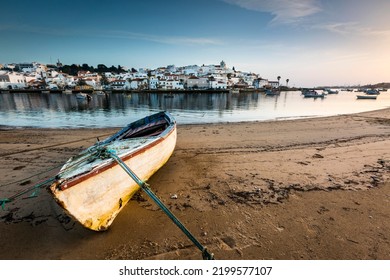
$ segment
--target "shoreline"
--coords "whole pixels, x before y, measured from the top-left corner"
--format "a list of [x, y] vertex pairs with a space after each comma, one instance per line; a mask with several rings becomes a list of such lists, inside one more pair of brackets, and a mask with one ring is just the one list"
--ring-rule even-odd
[[[235, 124], [258, 123], [277, 122], [292, 121], [317, 119], [326, 118], [330, 118], [342, 116], [347, 116], [372, 114], [381, 113], [382, 111], [386, 111], [390, 109], [390, 107], [375, 110], [358, 112], [357, 113], [329, 115], [330, 116], [311, 116], [289, 117], [278, 117], [274, 119], [260, 120], [245, 121], [223, 122], [211, 122], [193, 123], [189, 123], [177, 124], [180, 126], [187, 126], [210, 125], [220, 125], [218, 124], [226, 125]], [[0, 131], [12, 130], [14, 129], [18, 130], [22, 129], [35, 130], [90, 130], [115, 129], [119, 129], [123, 127], [120, 126], [102, 127], [84, 127], [86, 128], [80, 127], [61, 127], [57, 128], [53, 127], [44, 127], [22, 126], [0, 125]]]
[[[161, 198], [190, 231], [220, 259], [390, 259], [390, 206], [390, 108], [361, 113], [304, 119], [202, 124], [179, 124], [177, 146], [170, 160], [148, 182]], [[107, 232], [99, 233], [88, 231], [67, 217], [55, 203], [49, 193], [42, 190], [37, 198], [22, 199], [9, 204], [0, 215], [0, 230], [2, 234], [0, 259], [201, 259], [200, 253], [156, 206], [141, 192], [123, 209]], [[12, 185], [5, 185], [60, 165], [73, 155], [96, 142], [96, 138], [116, 132], [118, 128], [66, 129], [27, 128], [15, 129], [0, 130], [0, 165], [3, 171], [0, 181], [0, 197], [7, 197], [41, 178], [24, 180]], [[176, 193], [177, 199], [170, 198]]]

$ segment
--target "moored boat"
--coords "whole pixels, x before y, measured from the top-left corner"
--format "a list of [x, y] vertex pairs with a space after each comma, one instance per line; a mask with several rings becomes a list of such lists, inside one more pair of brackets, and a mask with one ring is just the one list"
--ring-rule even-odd
[[92, 96], [86, 93], [77, 93], [76, 96], [77, 99], [81, 100], [85, 100], [90, 101], [92, 98]]
[[340, 92], [337, 90], [327, 89], [323, 90], [327, 93], [325, 94], [337, 94]]
[[364, 92], [368, 95], [378, 95], [381, 93], [376, 89], [366, 89]]
[[320, 94], [318, 93], [314, 90], [306, 90], [301, 93], [304, 95], [304, 98], [324, 98], [325, 96], [325, 94], [324, 93]]
[[357, 95], [357, 99], [375, 99], [373, 100], [377, 99], [377, 95], [372, 95], [366, 94], [368, 95]]
[[131, 198], [140, 188], [136, 182], [130, 179], [120, 166], [107, 154], [114, 153], [144, 181], [148, 180], [152, 175], [168, 161], [176, 145], [176, 122], [170, 114], [165, 112], [161, 112], [131, 123], [115, 134], [103, 141], [97, 143], [69, 160], [61, 169], [50, 189], [57, 202], [74, 218], [87, 228], [97, 231], [104, 231], [110, 226], [117, 215]]
[[267, 96], [271, 96], [280, 95], [280, 91], [275, 89], [268, 89], [265, 91], [265, 95]]

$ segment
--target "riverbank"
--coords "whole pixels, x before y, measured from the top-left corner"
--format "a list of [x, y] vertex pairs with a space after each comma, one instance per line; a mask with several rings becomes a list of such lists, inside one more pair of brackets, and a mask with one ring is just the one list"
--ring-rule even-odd
[[[390, 253], [390, 148], [390, 109], [366, 113], [310, 119], [222, 124], [179, 125], [177, 146], [171, 160], [148, 181], [152, 188], [196, 237], [214, 253], [217, 259], [390, 259]], [[41, 190], [38, 197], [18, 200], [6, 205], [0, 216], [1, 248], [0, 259], [200, 259], [201, 255], [195, 247], [144, 194], [137, 195], [121, 212], [107, 232], [99, 233], [88, 231], [67, 217], [55, 203], [48, 192]], [[8, 197], [36, 182], [40, 178], [30, 176], [61, 165], [71, 156], [94, 143], [97, 137], [104, 138], [117, 129], [7, 129], [0, 130], [1, 197]]]

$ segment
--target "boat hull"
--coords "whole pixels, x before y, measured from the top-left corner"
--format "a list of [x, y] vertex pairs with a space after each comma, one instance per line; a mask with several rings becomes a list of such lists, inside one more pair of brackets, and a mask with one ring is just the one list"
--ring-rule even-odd
[[[131, 198], [140, 188], [125, 172], [118, 164], [112, 160], [109, 165], [103, 166], [94, 170], [88, 174], [67, 183], [59, 181], [53, 184], [50, 188], [57, 202], [66, 210], [68, 214], [81, 223], [85, 227], [97, 231], [103, 231], [109, 228], [115, 218]], [[175, 124], [168, 131], [145, 146], [123, 156], [118, 155], [137, 176], [144, 181], [148, 180], [151, 176], [167, 162], [174, 150], [176, 143], [177, 133]]]
[[377, 95], [357, 95], [357, 99], [369, 99], [373, 100], [377, 99]]

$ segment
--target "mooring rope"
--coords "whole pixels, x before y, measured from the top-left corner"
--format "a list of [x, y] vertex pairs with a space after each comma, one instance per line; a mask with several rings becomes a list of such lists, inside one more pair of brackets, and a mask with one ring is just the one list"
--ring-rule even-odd
[[49, 172], [59, 168], [64, 165], [63, 164], [63, 163], [60, 165], [58, 165], [49, 169], [35, 174], [28, 177], [11, 182], [1, 185], [0, 184], [0, 188], [11, 185], [16, 184], [22, 182], [24, 182], [32, 178], [37, 177], [41, 175]]
[[7, 198], [0, 198], [0, 204], [2, 209], [5, 210], [5, 204], [8, 203], [9, 203], [26, 194], [32, 192], [32, 194], [28, 197], [36, 197], [39, 190], [41, 188], [49, 184], [53, 183], [56, 179], [55, 177], [52, 177], [36, 184], [33, 186], [23, 190]]
[[214, 260], [214, 256], [212, 253], [208, 252], [207, 248], [202, 245], [192, 234], [180, 221], [164, 204], [153, 192], [150, 188], [148, 184], [140, 179], [116, 154], [117, 153], [113, 150], [104, 149], [102, 154], [115, 160], [124, 170], [141, 188], [160, 208], [182, 231], [194, 244], [202, 253], [203, 259], [208, 260]]
[[[0, 198], [0, 207], [5, 211], [5, 205], [28, 193], [33, 192], [29, 197], [36, 197], [38, 192], [40, 188], [42, 188], [47, 185], [52, 183], [57, 179], [59, 174], [67, 172], [71, 169], [75, 168], [86, 161], [90, 161], [94, 159], [99, 158], [102, 150], [101, 146], [98, 141], [97, 148], [90, 148], [87, 150], [88, 156], [81, 160], [73, 164], [68, 166], [60, 171], [57, 175], [49, 177], [47, 179], [37, 183], [32, 186], [21, 191], [9, 197], [5, 198]], [[27, 180], [52, 171], [59, 168], [65, 164], [61, 164], [61, 165], [53, 167], [49, 169], [36, 174], [30, 176], [23, 179], [11, 182], [0, 186], [0, 188], [21, 182], [27, 181]]]

